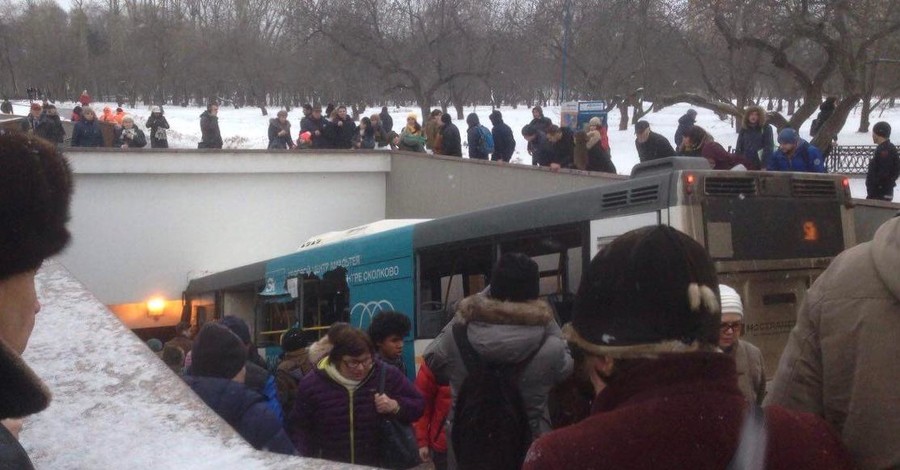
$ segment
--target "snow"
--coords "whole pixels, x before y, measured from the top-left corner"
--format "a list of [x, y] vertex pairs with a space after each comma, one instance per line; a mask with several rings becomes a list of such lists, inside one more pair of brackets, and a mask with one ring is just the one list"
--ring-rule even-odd
[[[222, 106], [219, 111], [219, 123], [226, 148], [265, 149], [268, 143], [268, 120], [276, 115], [277, 108], [269, 108], [269, 116], [262, 116], [258, 108], [247, 107], [239, 109]], [[165, 106], [165, 115], [171, 127], [168, 136], [170, 146], [174, 148], [195, 148], [200, 139], [199, 116], [205, 109], [201, 107], [191, 107]], [[629, 175], [632, 167], [639, 161], [634, 143], [633, 127], [623, 132], [617, 129], [619, 111], [613, 111], [609, 117], [609, 136], [612, 158], [620, 174]], [[527, 143], [519, 130], [532, 120], [531, 107], [520, 106], [515, 109], [505, 106], [498, 109], [503, 113], [504, 121], [511, 127], [516, 138], [516, 150], [513, 156], [513, 162], [531, 164], [531, 158], [526, 151]], [[698, 113], [696, 123], [713, 135], [717, 142], [727, 148], [735, 145], [737, 134], [732, 120], [721, 121], [712, 111], [695, 107]], [[642, 118], [649, 122], [653, 131], [673, 140], [678, 120], [691, 106], [684, 104], [676, 104]], [[839, 135], [839, 143], [846, 145], [872, 145], [871, 134], [855, 132], [859, 119], [859, 107], [849, 117], [846, 125]], [[394, 130], [399, 131], [410, 113], [420, 114], [418, 107], [388, 107], [394, 122]], [[478, 115], [481, 123], [490, 127], [489, 115], [493, 109], [489, 106], [464, 107], [464, 117], [473, 111]], [[885, 110], [883, 114], [873, 113], [872, 117], [873, 123], [881, 120], [896, 123], [900, 120], [900, 108]], [[132, 115], [141, 126], [150, 115], [148, 106], [141, 105], [136, 108], [125, 107], [126, 112]], [[299, 122], [303, 112], [297, 107], [289, 113], [294, 138], [299, 132]], [[866, 194], [864, 183], [855, 178], [851, 185], [854, 197], [864, 198]], [[556, 106], [543, 107], [546, 116], [556, 123], [560, 123], [560, 108]], [[467, 154], [465, 122], [456, 119], [455, 112], [451, 110], [456, 125], [460, 128], [463, 141], [463, 153]], [[27, 115], [28, 101], [16, 101], [13, 108], [16, 114]], [[99, 116], [105, 106], [116, 108], [116, 103], [91, 103]], [[808, 140], [811, 118], [800, 128], [800, 135]], [[381, 105], [366, 109], [365, 115], [380, 112]], [[57, 107], [72, 108], [75, 103], [57, 103]], [[900, 190], [894, 200], [900, 202]]]
[[39, 272], [36, 282], [42, 307], [24, 358], [51, 390], [54, 398], [49, 408], [27, 418], [19, 439], [38, 469], [103, 468], [273, 468], [344, 469], [350, 465], [256, 451], [213, 412], [134, 335], [60, 264], [49, 260]]

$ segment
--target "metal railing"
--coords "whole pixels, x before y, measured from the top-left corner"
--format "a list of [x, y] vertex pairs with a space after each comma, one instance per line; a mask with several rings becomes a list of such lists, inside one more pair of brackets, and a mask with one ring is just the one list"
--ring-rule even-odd
[[833, 173], [849, 175], [863, 175], [867, 173], [869, 161], [874, 153], [876, 146], [872, 145], [841, 145], [834, 147], [830, 154], [826, 158], [826, 166], [829, 173]]

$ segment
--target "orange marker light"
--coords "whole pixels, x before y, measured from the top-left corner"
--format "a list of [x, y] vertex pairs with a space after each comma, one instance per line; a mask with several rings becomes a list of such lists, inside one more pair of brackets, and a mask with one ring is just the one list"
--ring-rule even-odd
[[816, 223], [812, 221], [805, 221], [803, 224], [804, 241], [816, 242], [819, 241], [819, 232]]
[[693, 188], [696, 182], [696, 175], [688, 173], [684, 177], [685, 186], [685, 190], [686, 194], [693, 194]]

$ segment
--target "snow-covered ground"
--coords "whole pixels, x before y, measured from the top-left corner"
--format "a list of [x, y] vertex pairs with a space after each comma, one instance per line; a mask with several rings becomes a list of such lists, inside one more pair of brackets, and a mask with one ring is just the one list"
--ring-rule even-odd
[[[269, 116], [262, 116], [258, 108], [243, 108], [221, 107], [219, 113], [219, 124], [226, 148], [266, 149], [268, 143], [267, 132], [269, 118], [274, 117], [278, 108], [269, 108]], [[199, 107], [187, 107], [167, 106], [164, 113], [172, 129], [168, 133], [170, 146], [174, 148], [195, 148], [200, 139], [199, 116], [204, 109]], [[609, 135], [612, 158], [620, 174], [630, 174], [631, 168], [639, 162], [634, 142], [633, 128], [622, 132], [616, 129], [619, 118], [618, 112], [614, 111], [609, 117], [610, 126]], [[517, 143], [513, 161], [529, 164], [531, 159], [526, 150], [526, 142], [519, 130], [532, 120], [530, 107], [520, 106], [516, 109], [509, 107], [500, 108], [506, 122], [513, 129]], [[719, 143], [726, 147], [735, 145], [737, 136], [732, 120], [722, 121], [711, 111], [696, 107], [697, 113], [697, 123], [711, 133]], [[648, 115], [643, 118], [649, 122], [653, 131], [673, 139], [678, 119], [691, 107], [686, 104], [678, 104]], [[847, 145], [872, 145], [871, 135], [856, 133], [859, 117], [858, 107], [850, 116], [843, 130], [839, 135], [839, 143]], [[419, 114], [418, 108], [404, 107], [389, 107], [390, 112], [394, 120], [394, 130], [400, 130], [410, 112]], [[464, 115], [475, 112], [483, 125], [490, 127], [489, 115], [492, 110], [489, 106], [465, 107]], [[126, 112], [131, 114], [137, 123], [142, 125], [150, 115], [148, 106], [140, 106], [136, 108], [126, 108]], [[873, 122], [884, 120], [900, 126], [900, 109], [885, 111], [881, 116], [873, 114]], [[850, 184], [855, 197], [865, 197], [864, 181], [856, 177]], [[292, 133], [299, 134], [299, 123], [302, 113], [299, 108], [291, 111], [289, 118], [292, 124]], [[560, 123], [560, 109], [557, 105], [544, 108], [545, 115], [555, 123]], [[13, 102], [15, 114], [27, 114], [28, 103], [24, 101]], [[464, 150], [466, 155], [465, 121], [457, 121], [453, 115], [455, 124], [460, 127]], [[93, 103], [92, 107], [100, 114], [105, 106], [116, 107], [116, 103]], [[811, 119], [800, 130], [801, 137], [808, 138]], [[367, 110], [366, 115], [380, 111], [381, 105]], [[75, 103], [57, 103], [61, 107], [72, 107]], [[894, 199], [900, 202], [900, 191]]]

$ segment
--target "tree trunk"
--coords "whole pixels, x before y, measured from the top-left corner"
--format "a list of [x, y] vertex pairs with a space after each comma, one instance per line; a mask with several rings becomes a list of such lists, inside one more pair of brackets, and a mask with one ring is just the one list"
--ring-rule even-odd
[[618, 127], [620, 131], [626, 131], [628, 128], [628, 104], [624, 99], [616, 104], [617, 107], [620, 113], [620, 119]]
[[789, 99], [788, 102], [787, 116], [792, 116], [795, 112], [795, 100], [793, 99]]
[[872, 109], [872, 96], [868, 95], [862, 99], [862, 107], [860, 115], [860, 122], [858, 132], [863, 133], [868, 133], [870, 125], [870, 116]]

